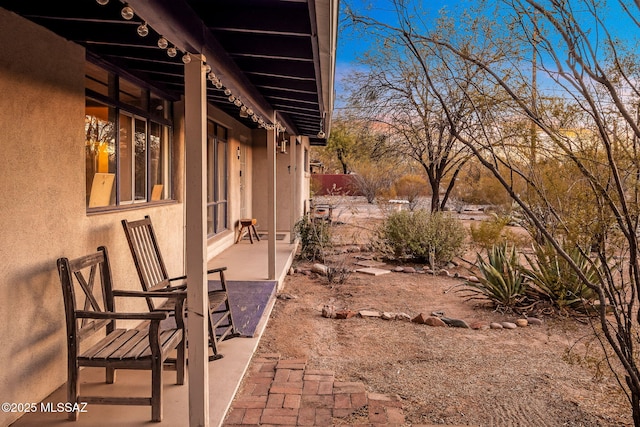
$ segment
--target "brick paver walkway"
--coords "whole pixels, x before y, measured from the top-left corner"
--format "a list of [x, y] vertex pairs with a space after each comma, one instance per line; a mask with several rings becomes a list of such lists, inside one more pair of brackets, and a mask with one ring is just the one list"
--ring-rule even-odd
[[279, 354], [264, 354], [254, 358], [250, 367], [242, 390], [233, 403], [224, 425], [228, 427], [249, 426], [318, 426], [325, 427], [340, 425], [381, 427], [402, 426], [405, 421], [400, 400], [382, 394], [368, 393], [361, 382], [336, 382], [332, 371], [306, 369], [306, 359], [287, 359], [281, 360]]

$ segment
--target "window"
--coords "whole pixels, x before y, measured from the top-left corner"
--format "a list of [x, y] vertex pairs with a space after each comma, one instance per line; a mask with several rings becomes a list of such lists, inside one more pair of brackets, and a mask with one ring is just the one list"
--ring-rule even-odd
[[171, 199], [171, 123], [169, 119], [171, 103], [157, 94], [92, 64], [88, 64], [86, 82], [85, 132], [86, 138], [86, 203], [89, 210], [108, 207], [116, 207]]
[[228, 229], [227, 200], [227, 166], [228, 162], [227, 157], [228, 150], [227, 137], [227, 129], [209, 120], [207, 129], [207, 232], [209, 236], [215, 235], [227, 229]]

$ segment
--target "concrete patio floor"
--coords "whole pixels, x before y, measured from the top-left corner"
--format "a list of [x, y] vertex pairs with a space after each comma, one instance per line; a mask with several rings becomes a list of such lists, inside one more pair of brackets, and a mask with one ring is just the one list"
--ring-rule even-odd
[[[275, 294], [266, 308], [253, 338], [234, 338], [223, 342], [219, 349], [225, 357], [209, 363], [210, 427], [216, 427], [221, 425], [257, 347], [275, 302]], [[38, 403], [36, 412], [26, 414], [11, 425], [16, 427], [47, 426], [128, 426], [132, 427], [158, 425], [151, 422], [151, 408], [147, 406], [88, 405], [85, 413], [81, 413], [78, 421], [70, 425], [65, 413], [45, 412]], [[253, 243], [243, 240], [227, 249], [208, 263], [210, 267], [227, 266], [226, 280], [259, 281], [267, 280], [267, 240]], [[150, 396], [150, 372], [117, 370], [115, 384], [104, 384], [104, 371], [96, 368], [86, 368], [81, 371], [81, 393], [145, 396]], [[188, 381], [182, 386], [175, 385], [175, 372], [165, 370], [164, 381], [164, 417], [161, 425], [180, 427], [189, 425]], [[287, 232], [284, 240], [278, 240], [276, 246], [276, 279], [280, 288], [295, 255], [296, 244], [289, 244], [289, 236]], [[63, 385], [42, 402], [55, 404], [66, 401], [66, 385]]]

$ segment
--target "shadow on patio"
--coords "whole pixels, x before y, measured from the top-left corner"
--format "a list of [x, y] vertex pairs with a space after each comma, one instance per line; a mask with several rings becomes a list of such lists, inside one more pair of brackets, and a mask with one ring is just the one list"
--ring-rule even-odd
[[[220, 344], [220, 350], [224, 357], [219, 360], [209, 362], [210, 426], [220, 426], [232, 401], [254, 353], [267, 322], [275, 301], [275, 290], [269, 299], [253, 337], [233, 338]], [[29, 426], [109, 426], [141, 426], [152, 425], [150, 406], [140, 406], [88, 405], [85, 413], [81, 413], [78, 421], [72, 424], [68, 421], [65, 413], [42, 410], [50, 408], [46, 403], [53, 403], [54, 409], [57, 403], [66, 401], [66, 386], [65, 384], [37, 405], [37, 411], [26, 414], [11, 425], [16, 427]], [[249, 282], [266, 282], [268, 277], [267, 250], [267, 241], [264, 239], [253, 244], [244, 240], [230, 247], [209, 262], [209, 267], [227, 266], [226, 277], [228, 281]], [[81, 374], [81, 394], [128, 395], [141, 396], [150, 395], [150, 371], [117, 371], [115, 384], [104, 384], [104, 370], [96, 368], [85, 368]], [[188, 379], [184, 386], [175, 385], [175, 372], [165, 370], [163, 396], [164, 415], [162, 424], [174, 427], [189, 426]], [[295, 255], [296, 245], [289, 243], [289, 234], [284, 232], [284, 237], [276, 242], [276, 280], [280, 288]]]

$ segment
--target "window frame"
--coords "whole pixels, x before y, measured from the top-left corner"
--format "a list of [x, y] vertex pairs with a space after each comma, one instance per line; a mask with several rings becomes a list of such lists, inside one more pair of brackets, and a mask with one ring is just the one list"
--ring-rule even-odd
[[[156, 204], [171, 203], [175, 202], [175, 197], [173, 185], [173, 174], [175, 165], [173, 155], [173, 123], [171, 119], [172, 115], [173, 101], [169, 96], [134, 79], [125, 73], [92, 61], [87, 62], [108, 72], [108, 95], [96, 92], [85, 86], [85, 106], [90, 102], [96, 102], [114, 111], [115, 121], [115, 177], [114, 181], [115, 193], [115, 202], [106, 206], [89, 207], [89, 191], [88, 187], [86, 197], [87, 201], [85, 205], [87, 213], [97, 213], [135, 208]], [[135, 159], [135, 151], [132, 145], [130, 156], [132, 156], [131, 169], [126, 172], [130, 175], [131, 183], [132, 200], [121, 201], [122, 193], [121, 183], [123, 171], [121, 161], [121, 148], [120, 123], [121, 115], [129, 117], [132, 121], [133, 131], [132, 140], [135, 140], [135, 123], [139, 120], [144, 122], [145, 128], [145, 176], [144, 180], [145, 192], [144, 199], [136, 200]], [[153, 200], [153, 189], [155, 177], [152, 177], [152, 151], [151, 147], [152, 130], [155, 126], [159, 130], [162, 147], [158, 150], [160, 157], [157, 164], [161, 165], [162, 181], [164, 198]], [[146, 106], [146, 110], [118, 100], [120, 79], [125, 79], [129, 85], [133, 83], [139, 87], [144, 98], [141, 103]], [[164, 104], [164, 109], [150, 111], [152, 98]], [[85, 165], [85, 174], [89, 174], [89, 169]], [[85, 78], [93, 79], [88, 74]]]
[[[210, 238], [229, 230], [229, 129], [208, 118], [207, 123], [207, 202], [206, 210], [207, 212], [207, 237]], [[223, 157], [222, 161], [223, 171], [219, 170], [221, 156]], [[224, 149], [220, 153], [220, 144], [223, 144]], [[220, 217], [224, 218], [222, 224], [220, 222]]]

